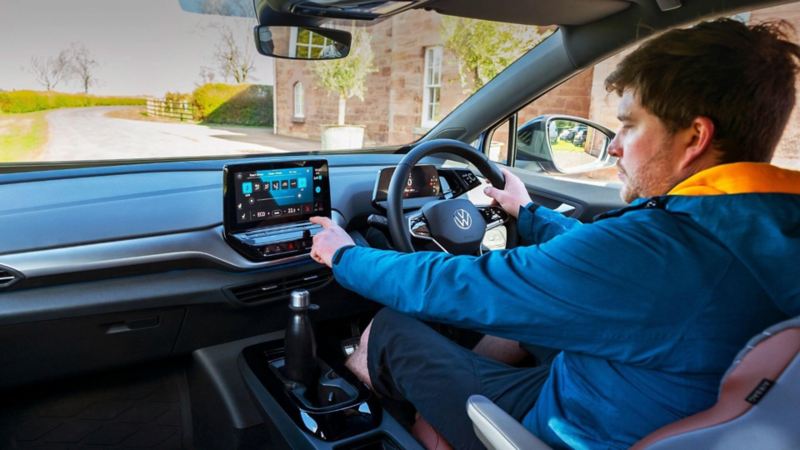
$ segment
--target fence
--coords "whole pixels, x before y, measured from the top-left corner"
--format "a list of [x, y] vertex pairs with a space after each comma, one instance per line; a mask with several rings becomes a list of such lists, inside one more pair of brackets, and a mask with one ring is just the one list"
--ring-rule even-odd
[[187, 101], [169, 101], [162, 99], [148, 98], [146, 106], [146, 115], [151, 116], [166, 117], [181, 120], [181, 121], [190, 120], [194, 117], [194, 108], [193, 104]]

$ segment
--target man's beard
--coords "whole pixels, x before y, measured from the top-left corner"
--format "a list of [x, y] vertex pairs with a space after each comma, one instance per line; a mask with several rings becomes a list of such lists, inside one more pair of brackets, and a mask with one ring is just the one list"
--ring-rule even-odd
[[664, 142], [657, 153], [644, 164], [639, 167], [636, 173], [630, 173], [626, 171], [621, 163], [618, 163], [618, 169], [624, 176], [624, 184], [620, 192], [621, 197], [624, 202], [629, 203], [638, 198], [643, 198], [664, 195], [673, 187], [677, 184], [675, 179], [676, 177], [672, 169], [673, 163], [669, 149], [670, 142]]

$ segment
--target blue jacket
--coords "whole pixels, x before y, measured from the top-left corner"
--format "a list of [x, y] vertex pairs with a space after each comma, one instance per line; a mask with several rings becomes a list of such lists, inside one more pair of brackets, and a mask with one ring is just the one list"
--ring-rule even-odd
[[741, 163], [713, 167], [686, 180], [664, 197], [637, 200], [629, 207], [605, 215], [589, 226], [542, 207], [520, 209], [519, 231], [522, 238], [533, 245], [488, 253], [478, 257], [429, 252], [406, 254], [354, 246], [338, 256], [333, 273], [340, 284], [368, 298], [418, 318], [447, 323], [502, 337], [563, 350], [553, 363], [549, 377], [535, 406], [525, 417], [522, 424], [550, 445], [578, 448], [626, 448], [657, 428], [711, 406], [715, 401], [720, 378], [747, 339], [775, 322], [800, 313], [800, 174], [765, 164]]

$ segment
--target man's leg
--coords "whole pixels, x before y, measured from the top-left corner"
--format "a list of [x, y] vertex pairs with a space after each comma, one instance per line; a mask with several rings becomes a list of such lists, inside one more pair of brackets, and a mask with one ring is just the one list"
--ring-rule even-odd
[[370, 322], [362, 334], [360, 340], [359, 345], [355, 351], [349, 356], [345, 363], [345, 365], [356, 377], [367, 385], [370, 389], [374, 390], [369, 374], [367, 363], [367, 352], [369, 340], [369, 335], [372, 327], [373, 321]]
[[456, 448], [483, 448], [473, 433], [471, 423], [466, 413], [466, 399], [473, 394], [483, 394], [502, 406], [519, 420], [533, 405], [549, 372], [547, 368], [515, 368], [481, 357], [449, 340], [419, 321], [385, 308], [376, 315], [368, 331], [364, 333], [359, 350], [349, 358], [348, 367], [382, 396], [407, 401], [414, 405], [420, 414]]

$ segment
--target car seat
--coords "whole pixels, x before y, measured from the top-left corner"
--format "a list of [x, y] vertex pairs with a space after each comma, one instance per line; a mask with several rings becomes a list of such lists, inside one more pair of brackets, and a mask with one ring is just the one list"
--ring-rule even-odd
[[[800, 424], [798, 420], [798, 408], [800, 404], [800, 316], [772, 326], [752, 339], [739, 353], [722, 379], [717, 403], [708, 409], [658, 429], [634, 445], [632, 450], [667, 450], [692, 448], [736, 450], [741, 449], [776, 449], [800, 448]], [[484, 396], [474, 395], [467, 400], [467, 411], [479, 439], [491, 450], [522, 449], [540, 450], [550, 448]]]

